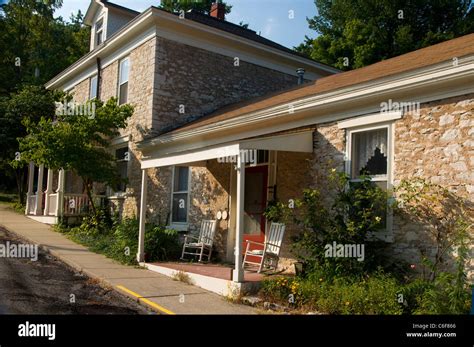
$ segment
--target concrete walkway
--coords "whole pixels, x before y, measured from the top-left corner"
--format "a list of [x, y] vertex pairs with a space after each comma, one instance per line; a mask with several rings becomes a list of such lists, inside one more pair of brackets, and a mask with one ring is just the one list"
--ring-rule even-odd
[[32, 220], [11, 210], [9, 206], [0, 204], [0, 226], [32, 243], [40, 245], [52, 254], [75, 269], [101, 281], [104, 285], [109, 286], [123, 294], [131, 297], [150, 307], [160, 313], [171, 314], [256, 314], [255, 310], [250, 307], [231, 303], [224, 298], [216, 294], [208, 292], [200, 288], [170, 279], [170, 278], [148, 270], [122, 265], [102, 255], [91, 252], [83, 246], [75, 243], [59, 233], [55, 232], [47, 225]]

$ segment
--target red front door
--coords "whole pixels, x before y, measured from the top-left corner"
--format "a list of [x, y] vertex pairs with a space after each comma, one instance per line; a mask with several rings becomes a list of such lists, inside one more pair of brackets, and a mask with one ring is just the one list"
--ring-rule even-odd
[[[265, 234], [266, 220], [263, 214], [267, 204], [267, 188], [268, 168], [267, 164], [262, 166], [247, 167], [245, 173], [245, 188], [244, 211], [244, 231], [243, 240], [244, 240], [243, 249], [244, 253], [247, 246], [246, 240], [249, 240], [263, 243], [265, 239]], [[250, 250], [257, 248], [263, 248], [261, 247], [251, 246]]]

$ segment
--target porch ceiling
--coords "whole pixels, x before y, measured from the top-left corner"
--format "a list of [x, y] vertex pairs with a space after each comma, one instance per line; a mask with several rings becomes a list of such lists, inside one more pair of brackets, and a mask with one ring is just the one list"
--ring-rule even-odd
[[165, 156], [153, 155], [153, 153], [148, 157], [141, 160], [141, 168], [143, 169], [176, 165], [191, 164], [196, 163], [196, 166], [201, 166], [203, 161], [225, 157], [238, 155], [241, 150], [272, 150], [279, 151], [302, 152], [311, 153], [313, 150], [313, 131], [300, 132], [259, 138], [250, 139], [209, 147], [204, 147], [184, 152], [171, 152]]

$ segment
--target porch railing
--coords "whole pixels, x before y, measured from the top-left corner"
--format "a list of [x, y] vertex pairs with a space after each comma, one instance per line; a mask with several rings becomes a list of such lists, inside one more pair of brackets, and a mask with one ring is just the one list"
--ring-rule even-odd
[[48, 205], [48, 209], [47, 212], [45, 207], [45, 215], [54, 216], [57, 214], [57, 193], [53, 194], [51, 194], [47, 195], [48, 202], [47, 207]]
[[37, 195], [29, 195], [28, 197], [28, 201], [27, 203], [28, 207], [27, 214], [34, 214], [36, 206], [36, 201]]
[[[84, 215], [88, 213], [90, 209], [90, 203], [87, 195], [83, 194], [64, 194], [63, 203], [63, 216], [79, 216]], [[93, 196], [95, 207], [104, 206], [106, 200], [106, 196], [98, 195]]]

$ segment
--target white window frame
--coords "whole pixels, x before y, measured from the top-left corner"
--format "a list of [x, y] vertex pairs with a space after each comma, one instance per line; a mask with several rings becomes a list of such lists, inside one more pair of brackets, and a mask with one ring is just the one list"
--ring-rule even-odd
[[[115, 141], [117, 142], [113, 144], [109, 149], [112, 155], [116, 158], [116, 151], [123, 148], [127, 148], [127, 152], [129, 153], [129, 159], [131, 155], [130, 149], [130, 145], [129, 142], [124, 139], [128, 139], [128, 137], [123, 137], [125, 138], [120, 138]], [[115, 191], [112, 187], [108, 186], [107, 189], [107, 197], [112, 199], [117, 198], [125, 198], [127, 193], [125, 192], [127, 191]], [[131, 160], [127, 160], [127, 178], [129, 177], [131, 166], [130, 168], [130, 164]]]
[[[118, 66], [118, 70], [117, 91], [117, 96], [118, 104], [121, 105], [129, 102], [129, 88], [130, 87], [129, 82], [130, 75], [131, 65], [130, 57], [128, 56], [124, 58], [119, 60]], [[123, 61], [128, 61], [128, 76], [126, 82], [121, 83], [122, 65]], [[128, 84], [127, 89], [127, 99], [125, 102], [121, 102], [120, 97], [120, 90], [121, 86], [126, 83]]]
[[[394, 145], [395, 123], [393, 122], [382, 122], [377, 124], [371, 123], [362, 126], [359, 121], [355, 127], [346, 128], [346, 145], [345, 168], [345, 172], [351, 177], [352, 174], [352, 134], [381, 129], [387, 129], [387, 142], [388, 146], [387, 155], [387, 173], [385, 176], [379, 175], [370, 176], [373, 182], [387, 182], [387, 191], [390, 191], [393, 187], [394, 150]], [[375, 232], [368, 237], [370, 238], [379, 239], [388, 242], [393, 242], [393, 212], [387, 210], [386, 229]], [[362, 181], [359, 179], [354, 179], [350, 178], [350, 182], [355, 182]]]
[[[191, 187], [191, 178], [192, 174], [191, 171], [191, 167], [188, 166], [188, 183], [187, 187], [188, 187], [187, 191], [181, 191], [175, 192], [174, 189], [175, 176], [177, 167], [187, 167], [182, 165], [175, 165], [172, 169], [171, 193], [170, 204], [170, 219], [169, 223], [171, 228], [180, 231], [187, 231], [189, 224], [190, 203]], [[186, 205], [187, 209], [186, 214], [186, 222], [173, 222], [173, 202], [174, 194], [182, 194], [187, 193]]]
[[[106, 18], [102, 17], [95, 22], [94, 29], [94, 47], [97, 47], [104, 43], [105, 39], [105, 19]], [[97, 30], [97, 27], [100, 22], [102, 22], [102, 26], [101, 26], [100, 30]], [[101, 43], [98, 43], [98, 39], [99, 33], [101, 38]]]
[[[98, 95], [96, 95], [93, 99], [92, 95], [92, 92], [97, 93], [97, 87], [99, 82], [98, 80], [98, 76], [97, 74], [92, 76], [89, 79], [89, 100], [92, 100], [96, 98], [98, 99]], [[92, 82], [95, 78], [97, 80], [95, 90], [92, 90]]]

